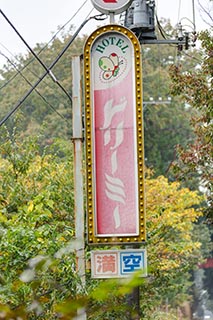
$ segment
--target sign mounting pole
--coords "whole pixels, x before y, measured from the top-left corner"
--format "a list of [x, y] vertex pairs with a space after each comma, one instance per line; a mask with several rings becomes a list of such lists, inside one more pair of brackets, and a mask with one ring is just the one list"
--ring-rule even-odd
[[[81, 99], [80, 60], [80, 56], [74, 56], [72, 59], [72, 69], [73, 79], [72, 88], [73, 98], [72, 96], [73, 104], [73, 133], [74, 155], [74, 177], [75, 199], [75, 235], [77, 243], [76, 246], [76, 267], [78, 275], [81, 281], [81, 283], [77, 285], [77, 290], [79, 294], [85, 287], [85, 253], [84, 246], [85, 248], [84, 239], [84, 215], [83, 178], [82, 171], [83, 173], [82, 160], [82, 120]], [[78, 309], [78, 317], [75, 319], [82, 320], [86, 320], [87, 317], [84, 309]]]
[[115, 22], [115, 17], [114, 13], [110, 13], [110, 24], [114, 24]]

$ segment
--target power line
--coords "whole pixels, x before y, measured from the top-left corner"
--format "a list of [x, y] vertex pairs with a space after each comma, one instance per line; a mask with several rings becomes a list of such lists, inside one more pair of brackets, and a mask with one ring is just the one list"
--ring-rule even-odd
[[94, 19], [98, 20], [98, 17], [105, 17], [104, 20], [106, 17], [107, 16], [103, 14], [99, 14], [101, 15], [98, 15], [85, 19], [78, 29], [76, 31], [70, 40], [58, 56], [46, 71], [31, 88], [21, 99], [14, 107], [0, 122], [0, 126], [1, 126], [13, 115], [26, 99], [40, 83], [45, 77], [49, 72], [57, 63], [61, 58], [70, 46], [77, 36], [80, 31], [89, 20]]
[[192, 56], [189, 54], [188, 54], [185, 52], [184, 54], [190, 58], [200, 63], [201, 65], [203, 61], [200, 59], [194, 56]]
[[193, 21], [194, 30], [193, 30], [196, 34], [196, 28], [195, 13], [195, 5], [194, 0], [192, 0], [192, 7]]
[[22, 36], [12, 23], [0, 8], [0, 12], [13, 29], [20, 38], [22, 41], [30, 51], [37, 60], [43, 67], [48, 73], [52, 79], [62, 90], [68, 97], [71, 102], [72, 100], [72, 99], [69, 94], [66, 90], [59, 82], [51, 70], [47, 68], [47, 67], [39, 57], [29, 45]]
[[161, 35], [166, 41], [168, 36], [170, 39], [171, 37], [172, 36], [167, 33], [166, 32], [163, 28], [158, 18], [158, 16], [159, 15], [155, 14], [157, 25]]
[[[10, 59], [4, 54], [0, 51], [0, 55], [1, 55], [7, 59], [8, 61], [14, 68], [17, 72], [19, 74], [20, 74], [23, 79], [32, 87], [34, 86], [31, 83], [22, 73]], [[55, 109], [56, 108], [51, 105], [53, 104], [50, 104], [44, 96], [36, 89], [35, 90], [36, 92], [48, 106], [64, 120], [68, 122], [66, 118]]]
[[[16, 64], [11, 61], [6, 55], [2, 54], [1, 55], [3, 56], [8, 60], [11, 65], [13, 65], [14, 69], [17, 71], [13, 77], [12, 77], [5, 83], [0, 87], [0, 91], [1, 90], [7, 86], [11, 81], [15, 79], [17, 75], [19, 75], [24, 74], [21, 72], [25, 69], [25, 65], [23, 68], [19, 69], [18, 68]], [[12, 55], [20, 64], [20, 61], [1, 43], [0, 44], [10, 55]], [[37, 78], [39, 78], [38, 74], [30, 69], [29, 70], [32, 75], [33, 75]], [[44, 82], [48, 87], [52, 88], [49, 83], [45, 82]], [[57, 95], [55, 96], [56, 100], [60, 101]], [[34, 61], [34, 58], [33, 59]]]
[[181, 4], [181, 0], [179, 0], [178, 12], [178, 16], [177, 23], [179, 23], [180, 18]]
[[[59, 33], [64, 29], [66, 25], [72, 21], [73, 19], [80, 11], [88, 1], [89, 0], [86, 0], [73, 15], [67, 22], [63, 25], [59, 29], [46, 44], [38, 53], [38, 55], [46, 49], [51, 42], [55, 39], [58, 34]], [[12, 80], [16, 78], [16, 77], [19, 73], [17, 72], [16, 74], [12, 76], [9, 80], [0, 87], [0, 90], [7, 86]], [[22, 67], [21, 71], [22, 71], [33, 62], [35, 58], [33, 56], [32, 58], [27, 64]], [[3, 47], [5, 46], [1, 44]], [[9, 52], [7, 48], [6, 50]]]

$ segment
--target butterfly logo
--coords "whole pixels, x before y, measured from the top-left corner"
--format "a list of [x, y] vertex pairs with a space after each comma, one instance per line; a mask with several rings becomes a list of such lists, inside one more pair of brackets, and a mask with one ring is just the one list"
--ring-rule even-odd
[[123, 60], [119, 61], [119, 58], [117, 54], [116, 53], [112, 53], [108, 56], [110, 57], [104, 56], [99, 59], [99, 66], [102, 70], [103, 72], [102, 76], [104, 80], [108, 80], [112, 78], [117, 76], [120, 68], [119, 69], [119, 65], [123, 63]]

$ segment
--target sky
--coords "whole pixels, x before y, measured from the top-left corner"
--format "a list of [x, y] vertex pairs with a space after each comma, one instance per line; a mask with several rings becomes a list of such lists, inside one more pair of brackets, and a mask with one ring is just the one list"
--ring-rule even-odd
[[[0, 0], [0, 9], [12, 23], [25, 40], [32, 48], [38, 43], [47, 43], [57, 31], [59, 26], [63, 26], [68, 21], [75, 15], [65, 30], [72, 24], [78, 28], [88, 15], [94, 15], [99, 13], [93, 7], [91, 0], [38, 0], [34, 1], [24, 0]], [[159, 18], [165, 18], [171, 20], [172, 25], [176, 25], [181, 20], [188, 30], [191, 31], [193, 16], [192, 3], [195, 2], [195, 19], [197, 30], [205, 29], [209, 26], [203, 20], [205, 16], [200, 7], [198, 1], [206, 8], [208, 8], [208, 0], [156, 0], [156, 11]], [[5, 19], [0, 13], [0, 69], [7, 60], [2, 54], [10, 58], [15, 55], [27, 53], [27, 49], [11, 27]], [[82, 33], [89, 35], [96, 27], [110, 22], [108, 19], [103, 22], [88, 22], [83, 28]]]

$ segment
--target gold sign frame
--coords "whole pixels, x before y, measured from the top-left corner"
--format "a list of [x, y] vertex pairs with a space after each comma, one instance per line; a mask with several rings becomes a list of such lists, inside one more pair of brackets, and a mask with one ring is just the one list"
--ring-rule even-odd
[[[88, 243], [89, 245], [126, 244], [144, 243], [146, 240], [146, 230], [145, 207], [144, 176], [144, 145], [143, 122], [143, 109], [142, 86], [142, 72], [141, 51], [140, 44], [136, 36], [128, 29], [122, 26], [110, 24], [99, 28], [90, 35], [85, 44], [84, 51], [84, 75], [85, 107], [85, 126], [86, 148], [86, 173], [87, 195], [87, 221]], [[136, 236], [96, 236], [95, 231], [94, 196], [94, 182], [95, 178], [93, 175], [93, 142], [93, 134], [92, 109], [92, 95], [93, 95], [91, 83], [91, 52], [92, 46], [95, 40], [102, 35], [108, 32], [120, 33], [126, 36], [132, 43], [134, 50], [135, 85], [135, 92], [137, 131], [137, 161], [138, 183], [138, 192], [139, 198], [138, 202], [139, 212], [139, 234]]]

